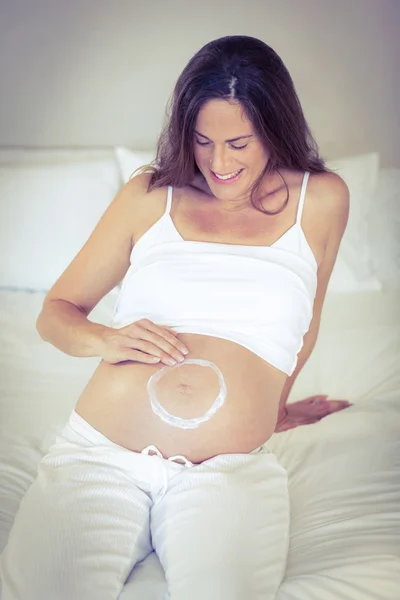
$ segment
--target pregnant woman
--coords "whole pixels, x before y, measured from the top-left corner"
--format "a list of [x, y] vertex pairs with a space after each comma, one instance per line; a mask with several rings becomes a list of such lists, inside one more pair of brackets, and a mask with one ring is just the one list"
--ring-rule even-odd
[[[286, 474], [273, 454], [262, 446], [285, 417], [285, 402], [289, 386], [315, 340], [326, 290], [348, 217], [348, 188], [338, 176], [326, 170], [307, 127], [290, 75], [276, 53], [262, 41], [247, 36], [230, 36], [210, 42], [191, 59], [177, 81], [170, 118], [160, 138], [155, 165], [132, 177], [112, 202], [83, 248], [48, 293], [37, 325], [41, 336], [62, 351], [74, 356], [99, 356], [102, 360], [78, 400], [70, 419], [38, 466], [38, 476], [23, 499], [1, 561], [4, 600], [117, 600], [133, 567], [155, 549], [164, 570], [171, 600], [273, 600], [284, 574], [288, 540], [289, 513]], [[123, 280], [110, 328], [87, 320], [100, 299]]]

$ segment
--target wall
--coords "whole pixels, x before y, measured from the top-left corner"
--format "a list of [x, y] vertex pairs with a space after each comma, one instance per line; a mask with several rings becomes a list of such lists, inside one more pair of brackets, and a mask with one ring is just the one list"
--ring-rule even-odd
[[0, 144], [48, 147], [125, 145], [139, 149], [153, 149], [164, 119], [166, 105], [178, 75], [192, 55], [208, 41], [228, 34], [243, 34], [261, 38], [281, 55], [293, 77], [307, 118], [324, 156], [330, 158], [364, 151], [379, 150], [383, 166], [400, 166], [400, 71], [396, 64], [400, 56], [400, 0], [203, 0], [197, 3], [186, 0], [151, 0], [137, 2], [129, 0], [0, 0], [0, 76], [2, 84], [0, 118]]

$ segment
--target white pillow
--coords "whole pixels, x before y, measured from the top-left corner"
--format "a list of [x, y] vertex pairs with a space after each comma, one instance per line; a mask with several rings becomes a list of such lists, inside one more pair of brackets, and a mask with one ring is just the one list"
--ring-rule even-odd
[[151, 163], [155, 158], [155, 152], [143, 151], [133, 151], [123, 147], [115, 147], [115, 155], [120, 171], [121, 179], [124, 184], [130, 179], [134, 171], [140, 167]]
[[357, 280], [362, 281], [373, 277], [373, 273], [368, 238], [368, 218], [377, 184], [379, 171], [379, 153], [372, 153], [353, 156], [327, 162], [327, 167], [341, 176], [348, 186], [350, 194], [350, 207], [348, 223], [341, 244], [340, 253]]
[[394, 600], [399, 598], [400, 582], [400, 513], [398, 509], [400, 498], [400, 475], [398, 458], [400, 450], [400, 414], [398, 398], [386, 399], [375, 396], [371, 401], [358, 404], [309, 426], [305, 426], [272, 436], [267, 445], [288, 473], [291, 513], [290, 542], [285, 577], [274, 600]]
[[78, 162], [98, 160], [114, 160], [114, 152], [112, 148], [82, 148], [76, 147], [56, 148], [20, 147], [22, 146], [14, 147], [0, 146], [0, 165], [22, 165], [35, 164], [33, 165], [55, 164], [67, 162], [77, 163]]
[[300, 427], [273, 436], [266, 444], [288, 472], [291, 504], [291, 530], [286, 575], [275, 600], [396, 600], [400, 589], [400, 374], [398, 367], [400, 359], [398, 307], [400, 303], [400, 292], [381, 293], [371, 292], [326, 299], [318, 339], [314, 351], [296, 379], [288, 401], [294, 402], [313, 394], [328, 394], [330, 399], [345, 399], [355, 403], [349, 408], [322, 419], [319, 423]]
[[43, 290], [49, 289], [75, 256], [89, 237], [97, 222], [120, 188], [119, 174], [114, 155], [107, 159], [85, 160], [68, 160], [60, 163], [34, 164], [0, 164], [0, 286], [9, 288]]
[[346, 260], [341, 248], [340, 249], [328, 285], [327, 294], [343, 294], [360, 293], [370, 291], [378, 291], [382, 289], [382, 285], [375, 275], [370, 275], [361, 280], [355, 275], [349, 264]]
[[400, 168], [383, 168], [380, 172], [376, 191], [373, 196], [373, 200], [368, 220], [368, 232], [372, 264], [375, 275], [382, 284], [384, 290], [391, 290], [400, 289]]

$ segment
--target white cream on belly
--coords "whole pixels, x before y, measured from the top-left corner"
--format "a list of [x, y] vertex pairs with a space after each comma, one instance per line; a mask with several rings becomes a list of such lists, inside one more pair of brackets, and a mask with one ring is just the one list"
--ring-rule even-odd
[[[193, 429], [198, 427], [212, 418], [225, 402], [227, 391], [227, 387], [223, 376], [219, 368], [213, 362], [201, 359], [185, 359], [184, 361], [171, 367], [165, 366], [152, 375], [147, 384], [147, 390], [153, 412], [166, 423], [174, 427], [185, 429]], [[189, 364], [193, 364], [212, 369], [218, 377], [219, 392], [212, 405], [203, 415], [191, 418], [183, 418], [172, 414], [165, 409], [160, 402], [159, 395], [156, 385], [162, 377], [174, 370], [181, 368]], [[181, 382], [178, 387], [178, 392], [189, 397], [193, 392], [193, 388], [189, 383]]]

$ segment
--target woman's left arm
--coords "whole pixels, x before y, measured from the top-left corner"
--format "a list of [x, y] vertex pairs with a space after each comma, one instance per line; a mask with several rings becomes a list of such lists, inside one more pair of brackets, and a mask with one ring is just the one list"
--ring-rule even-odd
[[349, 214], [349, 191], [347, 185], [339, 176], [329, 173], [322, 176], [315, 190], [318, 195], [323, 207], [323, 221], [328, 225], [325, 237], [326, 240], [324, 254], [318, 268], [317, 281], [317, 289], [313, 309], [313, 315], [308, 332], [304, 336], [302, 348], [298, 355], [298, 361], [294, 372], [287, 378], [281, 395], [277, 423], [275, 431], [282, 431], [303, 424], [316, 422], [326, 415], [346, 407], [351, 403], [344, 401], [326, 401], [327, 396], [318, 395], [286, 406], [287, 400], [296, 378], [311, 354], [316, 342], [319, 330], [322, 310], [330, 277], [336, 260], [342, 238], [346, 228]]

